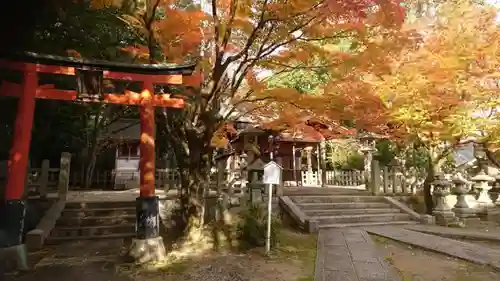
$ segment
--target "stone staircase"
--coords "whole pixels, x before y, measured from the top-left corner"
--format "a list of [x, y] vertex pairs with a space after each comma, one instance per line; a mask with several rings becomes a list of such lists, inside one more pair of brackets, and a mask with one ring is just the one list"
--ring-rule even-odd
[[135, 201], [109, 201], [107, 202], [86, 202], [82, 203], [72, 202], [67, 203], [61, 215], [46, 242], [49, 244], [55, 244], [66, 241], [86, 239], [121, 238], [135, 237]]
[[403, 212], [398, 208], [394, 206], [382, 196], [372, 196], [367, 193], [358, 191], [350, 193], [344, 190], [343, 192], [337, 192], [333, 191], [328, 194], [324, 193], [319, 195], [303, 194], [292, 195], [280, 197], [280, 206], [303, 228], [310, 232], [314, 232], [321, 228], [335, 228], [397, 224], [413, 224], [418, 222], [411, 220], [411, 216]]

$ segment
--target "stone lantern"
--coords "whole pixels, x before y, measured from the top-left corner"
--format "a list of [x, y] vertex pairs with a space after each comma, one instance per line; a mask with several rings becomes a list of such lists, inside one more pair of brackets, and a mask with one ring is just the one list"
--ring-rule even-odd
[[446, 202], [446, 198], [450, 193], [451, 182], [445, 178], [444, 174], [436, 175], [435, 180], [431, 183], [434, 187], [433, 195], [435, 196], [436, 200], [436, 205], [433, 211], [433, 216], [436, 216], [436, 224], [447, 226], [450, 222], [454, 221], [455, 216]]
[[477, 189], [479, 193], [477, 198], [478, 208], [482, 209], [482, 211], [487, 212], [487, 208], [492, 207], [494, 206], [493, 202], [490, 197], [488, 193], [492, 187], [488, 184], [496, 179], [488, 175], [482, 170], [478, 173], [478, 174], [471, 179], [475, 184], [475, 189]]
[[500, 190], [500, 173], [495, 175], [495, 181], [493, 182], [493, 186], [490, 190], [489, 193], [493, 203], [496, 204], [497, 204], [499, 196]]
[[[398, 187], [401, 187], [401, 179], [400, 175], [401, 169], [401, 164], [398, 158], [396, 157], [392, 159], [392, 160], [388, 165], [390, 169], [390, 171], [392, 175], [392, 184], [391, 182], [392, 188], [392, 192], [394, 193], [398, 193]], [[403, 192], [403, 190], [400, 191]]]
[[361, 133], [358, 138], [362, 145], [360, 149], [364, 156], [364, 173], [365, 185], [367, 189], [371, 180], [371, 164], [373, 160], [373, 156], [374, 156], [377, 150], [375, 146], [376, 140], [380, 138], [376, 135], [371, 133]]
[[452, 181], [455, 185], [453, 192], [457, 197], [457, 201], [452, 210], [455, 214], [456, 217], [460, 219], [460, 221], [465, 222], [467, 218], [474, 217], [475, 213], [473, 209], [469, 207], [466, 200], [466, 196], [470, 189], [470, 185], [473, 183], [469, 181], [460, 173], [458, 173], [453, 176]]

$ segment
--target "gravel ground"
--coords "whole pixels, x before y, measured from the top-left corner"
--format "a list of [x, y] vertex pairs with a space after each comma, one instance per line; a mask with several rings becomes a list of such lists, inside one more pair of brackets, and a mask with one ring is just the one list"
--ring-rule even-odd
[[83, 241], [68, 243], [45, 249], [44, 257], [33, 270], [22, 274], [7, 274], [1, 281], [48, 281], [59, 280], [82, 281], [211, 281], [303, 281], [312, 280], [316, 247], [315, 236], [300, 234], [285, 230], [282, 242], [277, 252], [270, 257], [264, 255], [261, 249], [238, 253], [220, 253], [208, 252], [202, 255], [152, 271], [139, 270], [135, 266], [123, 262], [119, 257], [122, 250], [123, 240]]

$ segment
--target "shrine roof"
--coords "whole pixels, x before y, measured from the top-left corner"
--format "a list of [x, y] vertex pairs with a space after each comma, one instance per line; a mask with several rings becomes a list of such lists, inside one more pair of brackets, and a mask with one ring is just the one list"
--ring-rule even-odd
[[[314, 122], [307, 121], [297, 124], [292, 128], [281, 130], [283, 131], [278, 132], [279, 137], [278, 137], [277, 141], [284, 142], [288, 142], [317, 143], [322, 141], [335, 139], [353, 135], [353, 130], [340, 126], [329, 126], [318, 121]], [[267, 130], [257, 125], [247, 124], [248, 125], [238, 131], [238, 135], [251, 134], [262, 134], [267, 132], [265, 131], [274, 131], [271, 129]]]
[[197, 63], [195, 62], [189, 62], [182, 64], [136, 64], [115, 62], [100, 60], [93, 60], [71, 57], [67, 57], [55, 55], [40, 54], [32, 52], [0, 52], [0, 58], [6, 60], [28, 63], [34, 63], [48, 65], [53, 65], [71, 67], [81, 67], [94, 68], [106, 70], [141, 74], [158, 75], [178, 74], [191, 75], [195, 68]]

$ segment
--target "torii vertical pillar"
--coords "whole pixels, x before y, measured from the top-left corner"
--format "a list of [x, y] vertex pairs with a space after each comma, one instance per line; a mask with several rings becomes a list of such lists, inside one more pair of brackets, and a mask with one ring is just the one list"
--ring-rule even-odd
[[140, 160], [139, 164], [140, 174], [140, 192], [139, 196], [136, 200], [136, 238], [133, 240], [129, 254], [139, 263], [163, 260], [166, 256], [165, 248], [161, 235], [160, 237], [159, 198], [155, 194], [155, 107], [147, 101], [153, 97], [154, 93], [153, 83], [149, 81], [145, 81], [141, 95], [144, 97], [145, 103], [140, 106], [140, 126], [141, 130], [140, 141]]
[[17, 114], [14, 126], [14, 131], [9, 158], [7, 180], [5, 192], [5, 201], [1, 216], [1, 224], [5, 237], [0, 242], [2, 248], [15, 248], [19, 255], [21, 269], [26, 267], [25, 259], [23, 262], [23, 257], [25, 258], [23, 242], [24, 220], [26, 211], [24, 197], [26, 176], [27, 172], [32, 127], [35, 105], [35, 96], [38, 83], [37, 72], [33, 69], [28, 69], [24, 72], [23, 91], [18, 100]]

